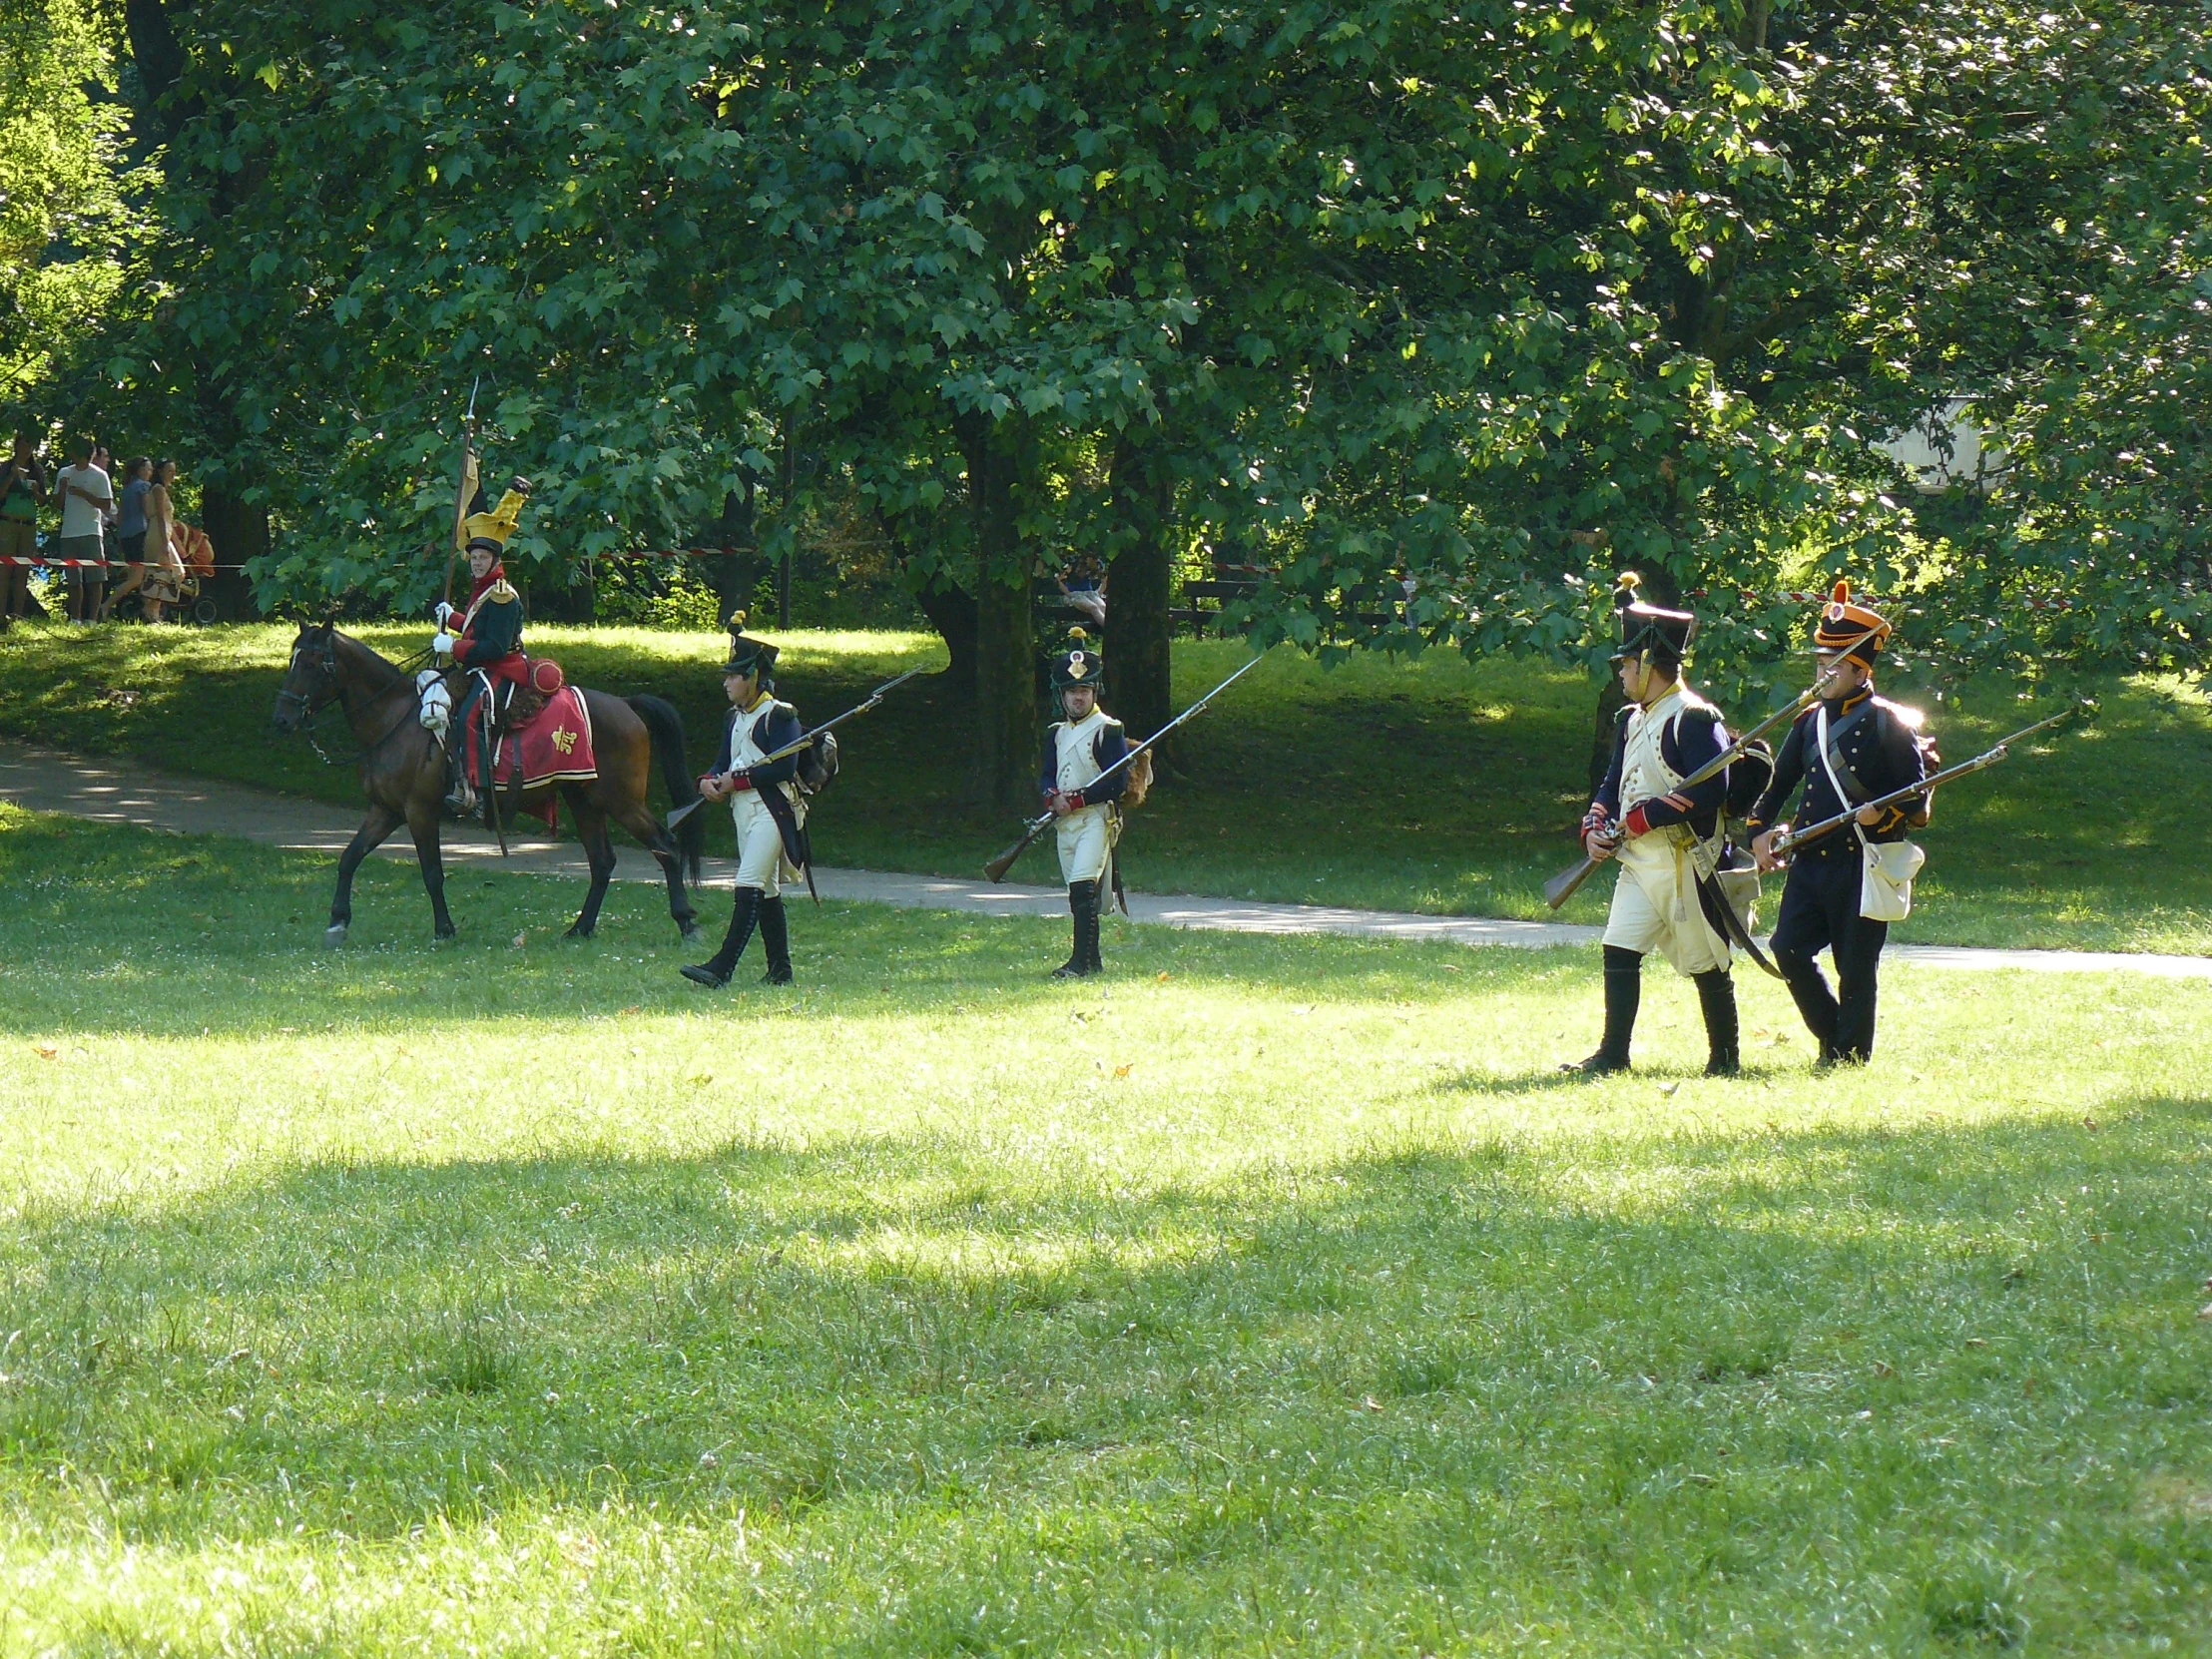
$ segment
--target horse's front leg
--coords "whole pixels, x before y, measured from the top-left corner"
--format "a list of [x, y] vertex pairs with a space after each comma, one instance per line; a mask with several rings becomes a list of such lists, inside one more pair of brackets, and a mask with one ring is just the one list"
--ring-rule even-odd
[[424, 885], [433, 908], [434, 938], [441, 940], [455, 937], [456, 929], [449, 913], [444, 893], [441, 839], [441, 821], [437, 804], [426, 806], [417, 805], [410, 810], [408, 822]]
[[345, 942], [351, 919], [351, 889], [357, 867], [366, 855], [385, 840], [400, 822], [401, 815], [380, 804], [372, 805], [368, 815], [341, 854], [338, 865], [336, 885], [325, 935], [325, 943], [334, 947]]
[[589, 864], [590, 882], [584, 906], [566, 934], [572, 938], [588, 938], [592, 936], [616, 862], [615, 852], [608, 833], [605, 812], [579, 788], [565, 787], [564, 793]]

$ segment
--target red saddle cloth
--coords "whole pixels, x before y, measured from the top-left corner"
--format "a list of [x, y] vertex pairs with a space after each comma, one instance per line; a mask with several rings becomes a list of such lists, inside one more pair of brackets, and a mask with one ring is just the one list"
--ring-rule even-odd
[[[590, 781], [597, 777], [590, 717], [579, 689], [563, 685], [525, 727], [504, 734], [496, 741], [492, 772], [495, 784], [503, 790], [513, 785], [519, 772], [522, 788], [528, 790], [549, 784]], [[468, 744], [470, 777], [476, 788], [484, 789], [476, 734], [472, 721]], [[544, 819], [550, 830], [556, 819], [556, 798], [549, 794], [533, 811]]]

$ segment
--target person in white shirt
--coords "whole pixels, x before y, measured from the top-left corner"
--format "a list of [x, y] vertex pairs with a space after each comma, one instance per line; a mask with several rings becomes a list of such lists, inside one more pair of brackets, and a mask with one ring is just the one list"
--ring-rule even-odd
[[59, 470], [54, 486], [63, 508], [56, 556], [66, 561], [85, 561], [66, 569], [69, 619], [82, 622], [96, 619], [106, 579], [103, 525], [114, 506], [114, 491], [108, 473], [96, 464], [98, 446], [89, 438], [79, 438], [70, 447], [71, 464]]

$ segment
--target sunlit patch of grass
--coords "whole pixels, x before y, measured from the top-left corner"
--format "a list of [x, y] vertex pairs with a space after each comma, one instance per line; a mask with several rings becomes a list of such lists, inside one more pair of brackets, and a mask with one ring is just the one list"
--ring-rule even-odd
[[489, 1652], [1203, 1651], [1974, 1651], [2192, 1642], [2205, 1626], [2212, 1449], [2202, 1299], [2212, 987], [2125, 977], [1889, 972], [1875, 1065], [1817, 1076], [1786, 996], [1744, 974], [1750, 1076], [1707, 1080], [1689, 988], [1654, 971], [1633, 1075], [1563, 1086], [1551, 1068], [1595, 1037], [1595, 956], [1109, 929], [1107, 980], [1052, 985], [1062, 925], [832, 905], [794, 912], [800, 986], [709, 995], [680, 980], [664, 920], [642, 910], [590, 945], [505, 944], [566, 915], [568, 884], [501, 875], [467, 884], [459, 944], [427, 945], [411, 870], [367, 870], [354, 946], [319, 947], [320, 860], [48, 821], [0, 812], [0, 1505], [9, 1644], [30, 1651]]

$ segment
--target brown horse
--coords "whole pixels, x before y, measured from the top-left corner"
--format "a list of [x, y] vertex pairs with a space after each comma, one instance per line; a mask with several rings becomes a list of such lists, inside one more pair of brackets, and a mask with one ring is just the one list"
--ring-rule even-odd
[[[325, 942], [343, 943], [351, 920], [350, 890], [358, 863], [404, 822], [410, 830], [439, 940], [455, 934], [444, 896], [440, 830], [448, 776], [445, 749], [420, 723], [414, 679], [361, 642], [323, 625], [301, 625], [272, 719], [279, 733], [296, 732], [333, 701], [340, 707], [358, 749], [369, 814], [341, 855]], [[658, 745], [667, 788], [678, 807], [697, 799], [697, 787], [685, 761], [683, 724], [675, 707], [652, 695], [621, 698], [583, 688], [596, 754], [596, 780], [544, 786], [518, 796], [502, 794], [502, 812], [540, 808], [553, 788], [561, 791], [589, 859], [591, 885], [569, 937], [591, 936], [616, 862], [608, 821], [618, 823], [656, 855], [666, 873], [671, 913], [687, 941], [700, 936], [684, 881], [699, 881], [705, 815], [691, 813], [675, 837], [646, 807], [652, 755]]]

